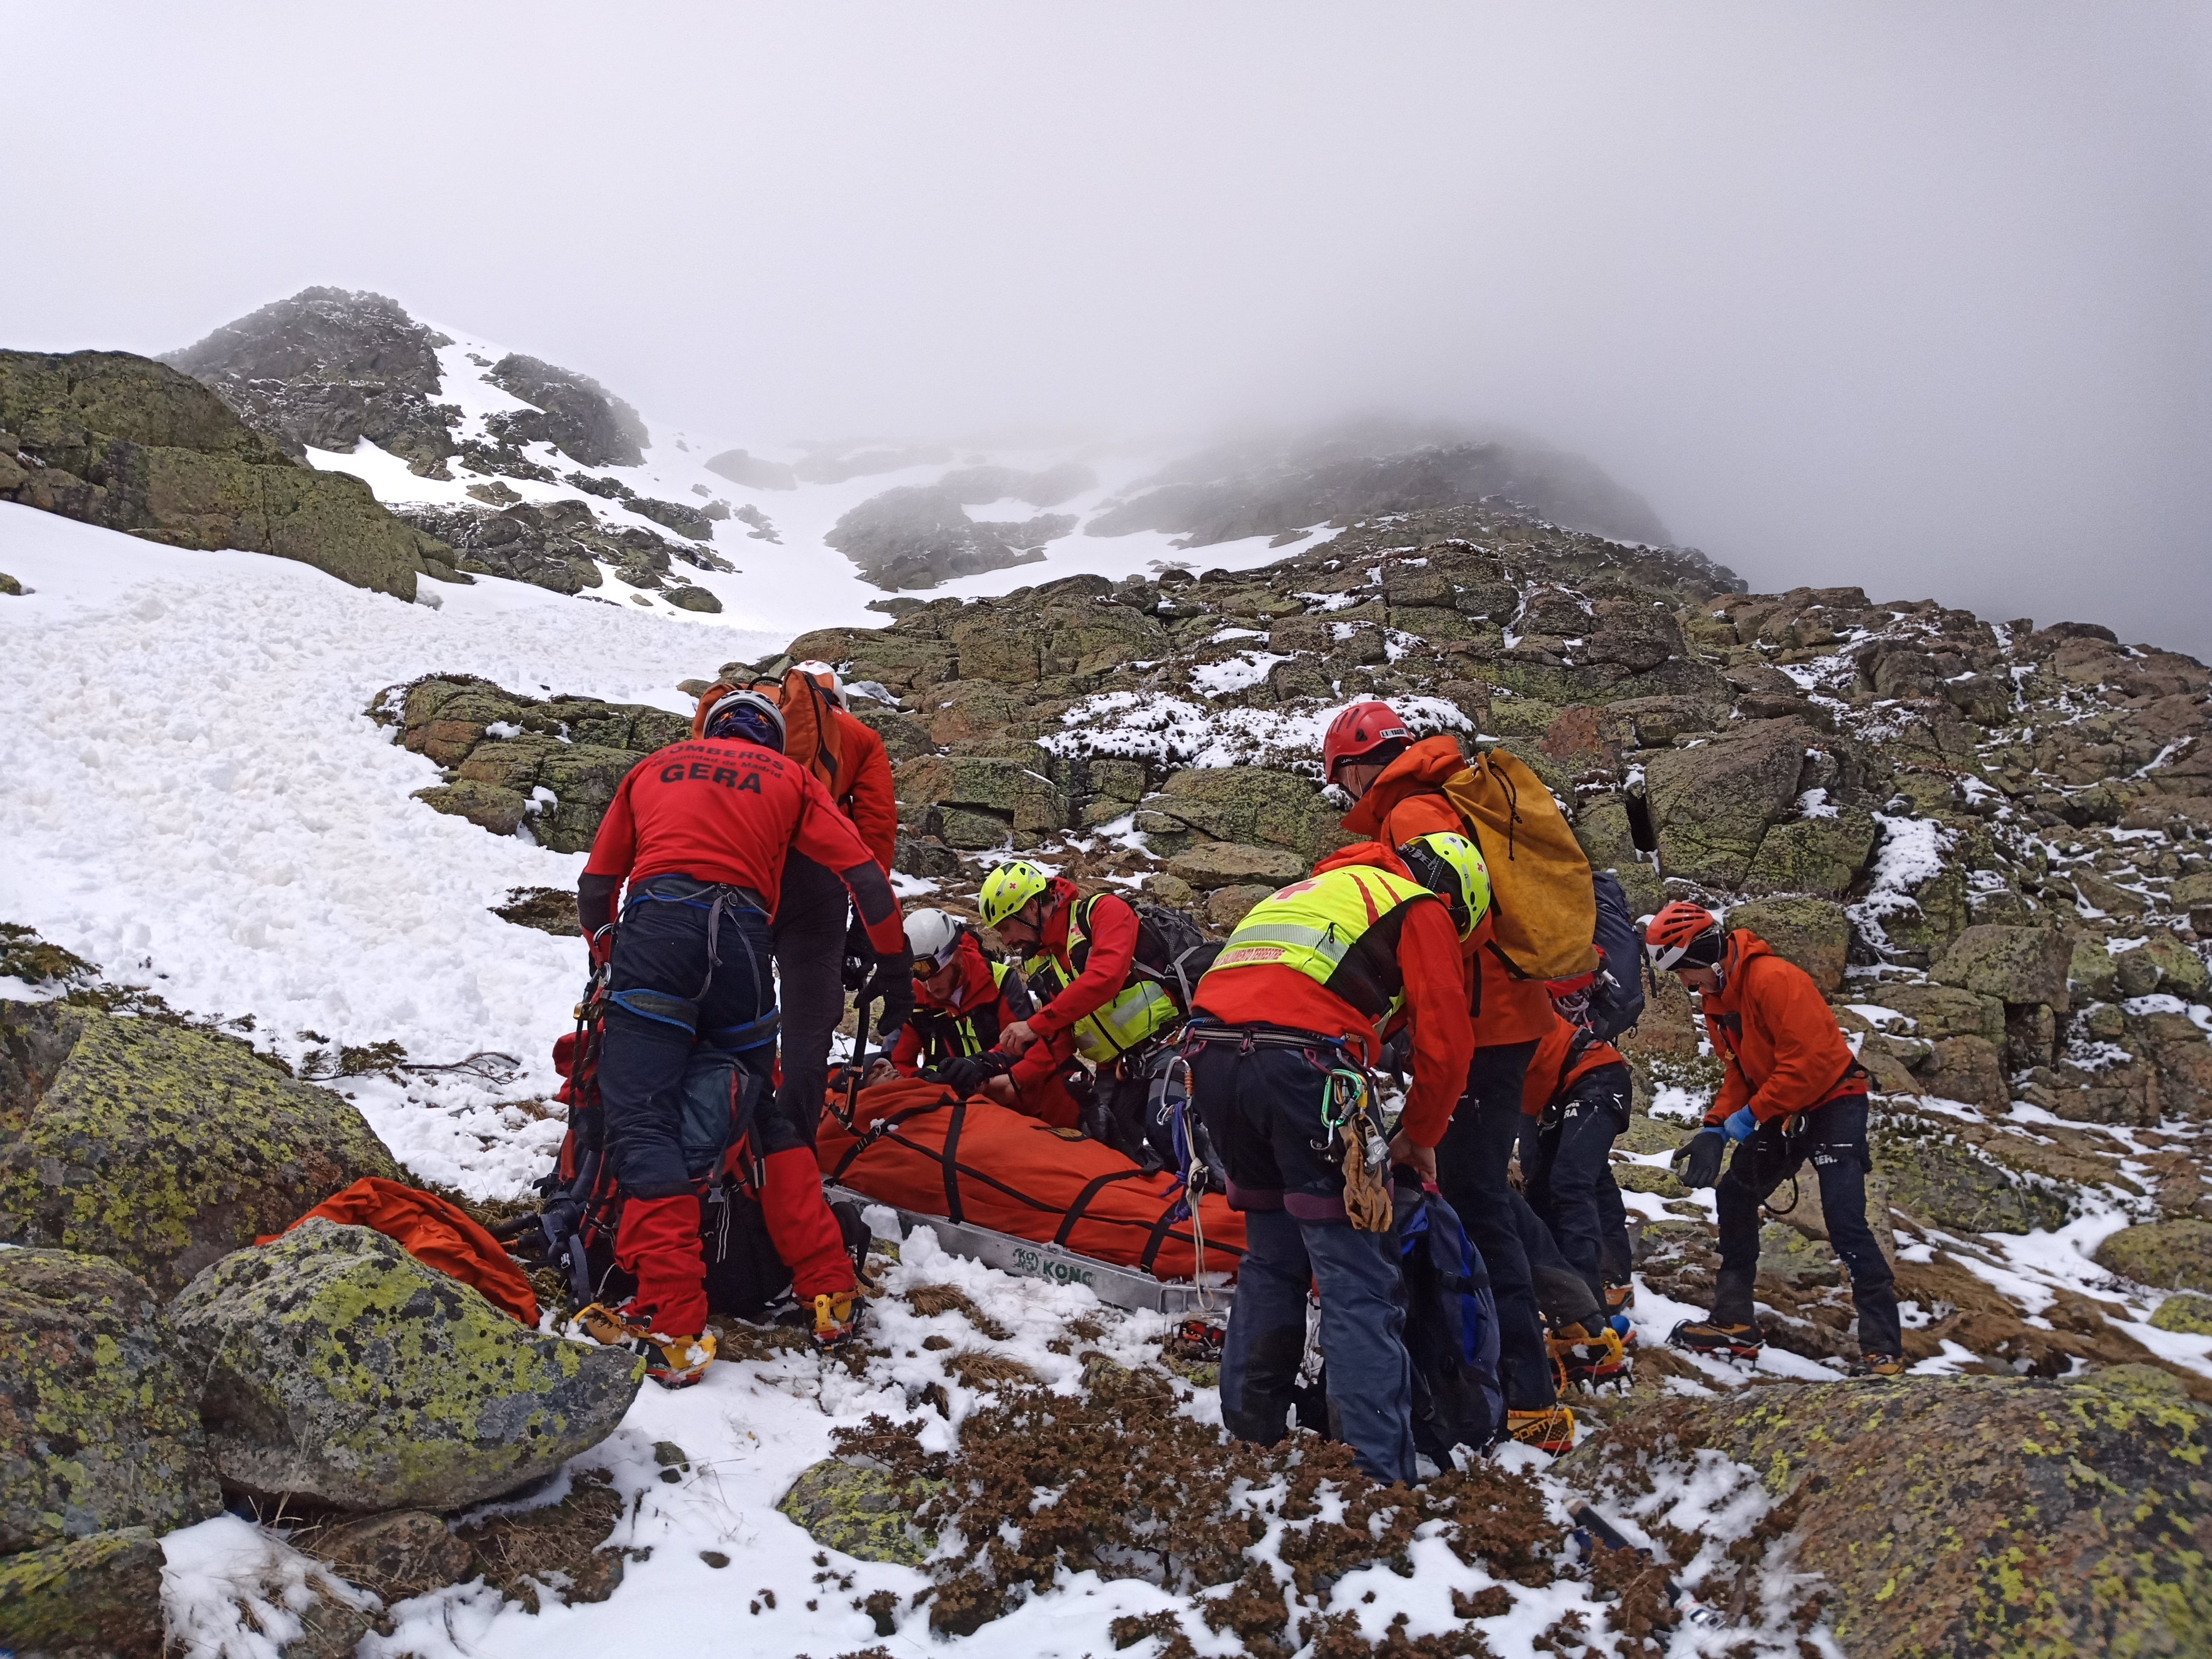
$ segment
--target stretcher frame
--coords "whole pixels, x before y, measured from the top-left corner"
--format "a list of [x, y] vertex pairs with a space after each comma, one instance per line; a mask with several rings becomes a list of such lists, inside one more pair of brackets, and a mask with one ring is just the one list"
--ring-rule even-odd
[[946, 1252], [1018, 1276], [1084, 1286], [1107, 1304], [1133, 1311], [1156, 1312], [1176, 1318], [1226, 1315], [1234, 1300], [1234, 1285], [1200, 1285], [1190, 1280], [1162, 1280], [1141, 1271], [1076, 1254], [1060, 1247], [927, 1213], [906, 1210], [842, 1185], [825, 1183], [827, 1199], [890, 1210], [896, 1214], [902, 1239], [917, 1228], [928, 1227]]

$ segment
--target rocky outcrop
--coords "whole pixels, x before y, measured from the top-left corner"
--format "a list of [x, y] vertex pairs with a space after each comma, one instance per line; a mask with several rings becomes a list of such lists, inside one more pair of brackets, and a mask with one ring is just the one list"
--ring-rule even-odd
[[484, 379], [532, 407], [525, 410], [501, 412], [487, 419], [487, 429], [496, 442], [515, 446], [532, 442], [549, 443], [580, 465], [592, 467], [640, 465], [650, 436], [636, 410], [589, 377], [519, 354], [509, 354], [486, 371]]
[[236, 1252], [207, 1269], [170, 1304], [167, 1316], [193, 1376], [201, 1380], [210, 1451], [226, 1484], [255, 1494], [293, 1493], [348, 1510], [453, 1509], [491, 1498], [553, 1470], [617, 1427], [643, 1375], [634, 1356], [528, 1332], [468, 1286], [430, 1269], [382, 1234], [315, 1218], [264, 1247]]
[[144, 1282], [110, 1261], [65, 1250], [0, 1249], [0, 1557], [130, 1528], [148, 1527], [164, 1532], [204, 1519], [221, 1508], [221, 1497], [199, 1419], [198, 1381], [183, 1370], [161, 1322], [160, 1303]]
[[195, 345], [164, 355], [161, 360], [209, 386], [251, 427], [277, 440], [293, 456], [304, 458], [305, 447], [349, 453], [364, 438], [407, 461], [411, 471], [425, 477], [450, 479], [447, 459], [457, 453], [458, 406], [439, 403], [443, 384], [437, 354], [451, 339], [415, 321], [395, 301], [377, 294], [311, 287], [218, 329]]
[[1503, 502], [1518, 503], [1542, 519], [1636, 542], [1663, 544], [1670, 538], [1647, 504], [1585, 461], [1518, 436], [1505, 441], [1481, 441], [1447, 430], [1371, 423], [1310, 441], [1231, 444], [1189, 457], [1144, 482], [1129, 498], [1091, 519], [1085, 533], [1109, 537], [1146, 529], [1178, 532], [1184, 546], [1196, 547], [1257, 535], [1279, 535], [1324, 524], [1342, 527], [1382, 514]]
[[795, 489], [799, 483], [796, 473], [790, 465], [751, 456], [744, 449], [732, 449], [714, 455], [704, 463], [707, 469], [745, 488], [782, 490]]
[[112, 1656], [112, 1659], [158, 1659], [164, 1650], [165, 1633], [161, 1607], [164, 1551], [152, 1528], [138, 1526], [92, 1534], [0, 1559], [0, 1645], [28, 1659], [33, 1654]]
[[647, 754], [690, 735], [689, 720], [660, 709], [567, 697], [542, 700], [510, 693], [488, 681], [453, 676], [425, 679], [382, 691], [368, 711], [380, 724], [398, 726], [401, 744], [443, 767], [446, 781], [416, 793], [435, 809], [468, 818], [496, 834], [511, 834], [526, 823], [538, 843], [563, 853], [586, 850], [623, 776]]
[[777, 1503], [776, 1509], [820, 1544], [857, 1559], [921, 1567], [936, 1544], [934, 1538], [909, 1522], [914, 1498], [883, 1471], [829, 1458], [807, 1468]]
[[886, 490], [847, 512], [823, 537], [824, 543], [851, 557], [865, 580], [886, 589], [931, 588], [944, 580], [1038, 560], [1047, 542], [1073, 532], [1075, 520], [1066, 515], [1042, 515], [1018, 523], [977, 523], [966, 514], [960, 491], [947, 487], [907, 487]]
[[2185, 1652], [2204, 1646], [2212, 1589], [2201, 1540], [2212, 1528], [2212, 1486], [2203, 1471], [2212, 1408], [2187, 1398], [2166, 1373], [2131, 1365], [2057, 1383], [1988, 1378], [1914, 1379], [1870, 1392], [1848, 1384], [1779, 1384], [1645, 1405], [1578, 1448], [1555, 1472], [1582, 1483], [1603, 1472], [1687, 1467], [1694, 1448], [1712, 1448], [1758, 1471], [1796, 1539], [1796, 1570], [1823, 1574], [1832, 1590], [1826, 1619], [1844, 1652], [1969, 1659], [2023, 1653]]
[[672, 560], [704, 569], [727, 570], [732, 567], [709, 549], [667, 540], [640, 526], [611, 526], [579, 500], [516, 503], [495, 511], [461, 507], [404, 505], [394, 510], [404, 520], [450, 545], [460, 572], [499, 576], [570, 594], [604, 585], [599, 563], [613, 566], [623, 580], [634, 586], [660, 589], [677, 580]]
[[120, 1263], [164, 1296], [173, 1294], [205, 1266], [259, 1236], [279, 1230], [337, 1190], [368, 1175], [398, 1180], [402, 1173], [355, 1107], [338, 1094], [295, 1081], [241, 1042], [149, 1018], [123, 1018], [88, 1007], [0, 1002], [0, 1242], [91, 1253]]
[[445, 560], [446, 547], [385, 511], [362, 481], [343, 474], [317, 471], [295, 461], [279, 443], [251, 428], [208, 387], [167, 365], [125, 353], [85, 352], [61, 355], [0, 351], [0, 497], [164, 544], [204, 550], [234, 548], [302, 562], [357, 586], [411, 600], [427, 560]]

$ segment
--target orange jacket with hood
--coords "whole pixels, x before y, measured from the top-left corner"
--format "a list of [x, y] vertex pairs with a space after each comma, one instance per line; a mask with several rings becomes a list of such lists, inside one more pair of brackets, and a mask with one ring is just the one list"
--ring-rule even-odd
[[1841, 1096], [1866, 1094], [1869, 1085], [1832, 1011], [1808, 973], [1773, 952], [1765, 942], [1747, 929], [1734, 931], [1722, 963], [1722, 989], [1701, 997], [1704, 1016], [1714, 1048], [1725, 1061], [1724, 1080], [1704, 1121], [1710, 1126], [1718, 1124], [1747, 1104], [1759, 1122], [1802, 1111]]
[[[1374, 838], [1394, 848], [1425, 834], [1440, 831], [1468, 836], [1468, 826], [1443, 792], [1444, 781], [1467, 767], [1456, 737], [1443, 734], [1417, 741], [1395, 759], [1340, 822], [1346, 832]], [[1492, 1047], [1540, 1040], [1557, 1015], [1544, 982], [1516, 977], [1491, 948], [1492, 923], [1486, 916], [1466, 949], [1477, 968], [1472, 1005], [1477, 1047]]]
[[839, 709], [835, 715], [840, 745], [839, 775], [834, 794], [836, 804], [858, 830], [886, 876], [891, 872], [896, 851], [897, 813], [894, 780], [883, 740], [876, 732], [849, 713]]

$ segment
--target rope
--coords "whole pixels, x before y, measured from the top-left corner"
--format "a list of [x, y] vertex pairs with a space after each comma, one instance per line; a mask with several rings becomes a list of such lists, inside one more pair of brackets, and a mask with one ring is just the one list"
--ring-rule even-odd
[[1348, 1221], [1357, 1230], [1375, 1233], [1388, 1231], [1392, 1225], [1392, 1198], [1385, 1176], [1387, 1149], [1368, 1120], [1374, 1089], [1365, 1073], [1340, 1066], [1327, 1073], [1322, 1111], [1324, 1125], [1343, 1141], [1342, 1170], [1345, 1183], [1344, 1201]]

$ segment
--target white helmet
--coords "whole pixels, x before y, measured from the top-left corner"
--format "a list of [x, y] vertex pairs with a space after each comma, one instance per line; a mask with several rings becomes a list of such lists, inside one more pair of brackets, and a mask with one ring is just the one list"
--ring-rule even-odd
[[938, 908], [921, 908], [908, 913], [904, 919], [905, 934], [915, 966], [929, 963], [933, 969], [940, 969], [951, 961], [967, 929], [958, 918]]
[[812, 678], [826, 690], [841, 708], [849, 712], [849, 700], [842, 678], [831, 665], [818, 659], [806, 659], [793, 665], [793, 671], [805, 674]]

